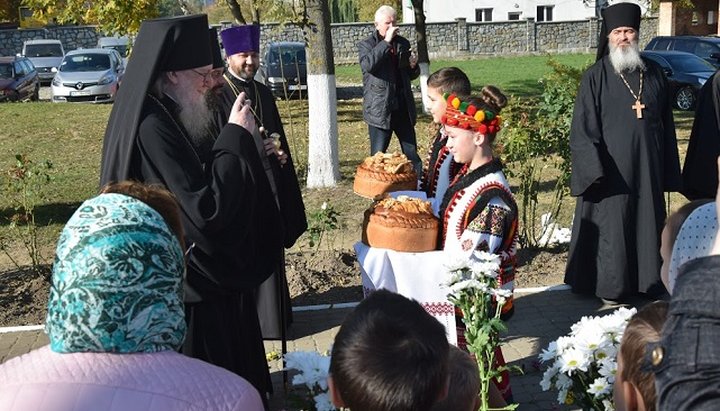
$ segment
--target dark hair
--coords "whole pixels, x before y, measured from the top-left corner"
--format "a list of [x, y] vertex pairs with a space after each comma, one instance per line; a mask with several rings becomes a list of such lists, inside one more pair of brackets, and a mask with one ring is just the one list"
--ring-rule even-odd
[[449, 369], [449, 388], [447, 397], [434, 405], [431, 411], [452, 411], [469, 410], [475, 404], [480, 388], [480, 382], [478, 366], [476, 361], [466, 352], [454, 346], [451, 346], [448, 359]]
[[419, 303], [386, 290], [377, 290], [361, 302], [353, 312], [348, 315], [335, 338], [331, 357], [330, 372], [336, 389], [346, 406], [355, 411], [428, 411], [444, 391], [447, 378], [449, 345], [442, 325], [425, 311]]
[[143, 202], [158, 212], [163, 218], [168, 226], [173, 232], [179, 241], [182, 248], [185, 249], [184, 238], [184, 233], [181, 220], [179, 207], [174, 195], [162, 186], [146, 184], [135, 181], [121, 181], [123, 182], [110, 183], [101, 188], [100, 193], [112, 193], [123, 194], [137, 199]]
[[456, 67], [447, 67], [436, 71], [429, 76], [427, 81], [427, 85], [438, 90], [441, 94], [445, 92], [454, 93], [465, 97], [471, 93], [471, 86], [470, 81], [466, 74], [463, 71]]
[[[466, 101], [480, 109], [492, 111], [496, 115], [500, 113], [502, 109], [506, 106], [508, 101], [506, 96], [496, 87], [491, 85], [482, 87], [480, 97], [469, 97]], [[495, 134], [488, 134], [486, 136], [490, 144], [494, 144]]]
[[656, 407], [656, 399], [655, 378], [652, 370], [643, 370], [647, 344], [660, 341], [662, 329], [667, 317], [668, 303], [664, 301], [658, 301], [646, 305], [637, 312], [629, 321], [624, 332], [619, 353], [623, 361], [622, 379], [636, 386], [640, 393], [646, 406], [646, 411], [654, 411]]

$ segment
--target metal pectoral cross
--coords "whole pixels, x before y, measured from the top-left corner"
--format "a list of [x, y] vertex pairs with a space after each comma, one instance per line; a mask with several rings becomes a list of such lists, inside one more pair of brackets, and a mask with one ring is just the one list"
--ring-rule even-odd
[[635, 104], [630, 107], [636, 111], [636, 115], [638, 119], [642, 119], [643, 117], [642, 111], [645, 107], [645, 105], [641, 103], [640, 99], [636, 100]]

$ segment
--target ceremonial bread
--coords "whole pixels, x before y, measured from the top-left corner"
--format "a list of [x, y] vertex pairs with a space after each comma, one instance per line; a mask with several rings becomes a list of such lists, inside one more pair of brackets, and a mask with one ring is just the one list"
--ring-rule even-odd
[[354, 192], [361, 196], [374, 199], [376, 196], [393, 191], [414, 190], [417, 188], [417, 176], [406, 156], [397, 152], [389, 153], [378, 152], [374, 155], [365, 159], [357, 168], [353, 186]]
[[398, 198], [386, 198], [376, 202], [373, 206], [366, 211], [363, 226], [363, 242], [372, 247], [385, 248], [405, 252], [417, 252], [432, 251], [437, 248], [439, 221], [433, 214], [431, 204], [427, 201], [400, 195]]

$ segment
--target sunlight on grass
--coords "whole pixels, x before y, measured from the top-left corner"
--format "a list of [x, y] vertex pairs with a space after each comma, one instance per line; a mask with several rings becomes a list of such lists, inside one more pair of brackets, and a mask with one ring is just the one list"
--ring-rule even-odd
[[[37, 103], [0, 104], [0, 118], [4, 119], [0, 137], [0, 169], [6, 170], [14, 161], [15, 154], [23, 153], [35, 161], [50, 160], [54, 165], [54, 180], [47, 186], [47, 200], [37, 211], [45, 247], [51, 251], [63, 224], [79, 204], [96, 193], [98, 186], [102, 139], [112, 105], [58, 104], [41, 102]], [[307, 210], [317, 210], [324, 201], [330, 201], [341, 215], [340, 221], [346, 227], [331, 235], [334, 248], [349, 249], [360, 237], [363, 211], [371, 202], [352, 193], [353, 178], [357, 165], [370, 154], [367, 126], [362, 119], [361, 99], [339, 100], [337, 106], [341, 181], [336, 188], [304, 190], [303, 195]], [[484, 84], [496, 84], [507, 93], [525, 96], [540, 94], [538, 79], [550, 70], [546, 63], [549, 56], [525, 56], [520, 57], [485, 57], [474, 60], [448, 61], [432, 61], [432, 70], [449, 66], [458, 66], [466, 72], [477, 89]], [[277, 101], [301, 184], [306, 180], [308, 157], [308, 101]], [[675, 111], [675, 116], [681, 161], [684, 157], [694, 113]], [[420, 113], [416, 127], [419, 154], [424, 158], [433, 133], [428, 116]], [[340, 84], [356, 84], [361, 82], [359, 65], [336, 67], [336, 75]], [[593, 59], [588, 53], [552, 56], [561, 63], [580, 68]], [[574, 208], [574, 198], [566, 198], [559, 221], [562, 226], [569, 226]], [[10, 203], [0, 195], [0, 230], [6, 229]], [[685, 202], [681, 195], [671, 194], [670, 199], [670, 210], [676, 209]], [[544, 181], [552, 181], [557, 172], [549, 165], [544, 171]], [[549, 190], [539, 193], [541, 203], [549, 203], [552, 194]], [[389, 151], [400, 151], [397, 139], [392, 138]], [[0, 271], [7, 268], [5, 262], [0, 259]], [[302, 238], [294, 249], [305, 247]], [[502, 132], [497, 140], [502, 143]], [[511, 185], [518, 183], [511, 178]]]

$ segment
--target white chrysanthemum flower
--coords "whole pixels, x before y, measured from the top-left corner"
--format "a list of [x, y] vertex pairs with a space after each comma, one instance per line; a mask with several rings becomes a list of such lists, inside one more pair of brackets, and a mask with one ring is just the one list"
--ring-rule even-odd
[[449, 288], [452, 293], [458, 293], [464, 290], [472, 289], [476, 289], [483, 292], [487, 290], [487, 285], [479, 281], [472, 279], [462, 280], [453, 284], [451, 284]]
[[548, 346], [547, 349], [543, 349], [541, 353], [539, 355], [539, 359], [544, 363], [555, 359], [557, 352], [557, 342], [555, 341], [551, 341]]
[[553, 384], [553, 380], [558, 374], [559, 370], [557, 366], [553, 366], [545, 370], [542, 379], [540, 382], [540, 385], [543, 391], [547, 391], [551, 388]]
[[567, 350], [573, 347], [574, 346], [574, 342], [572, 338], [568, 336], [560, 336], [556, 341], [556, 356], [560, 356]]
[[567, 390], [572, 387], [573, 382], [571, 378], [565, 374], [559, 373], [558, 372], [557, 377], [557, 378], [555, 382], [555, 386], [559, 389], [563, 390]]
[[598, 361], [598, 372], [601, 376], [606, 378], [611, 385], [615, 382], [615, 378], [617, 371], [617, 363], [614, 359], [614, 357], [609, 357]]
[[322, 393], [313, 397], [315, 403], [315, 407], [317, 411], [332, 411], [336, 410], [332, 403], [328, 394], [326, 393]]
[[568, 391], [567, 389], [560, 389], [558, 393], [557, 401], [561, 404], [565, 404], [566, 402]]
[[576, 371], [587, 371], [588, 366], [591, 358], [582, 350], [573, 347], [562, 353], [558, 360], [560, 363], [560, 371], [569, 375]]
[[614, 403], [609, 399], [606, 399], [602, 401], [602, 405], [603, 405], [605, 411], [615, 411]]
[[588, 353], [588, 355], [592, 355], [595, 351], [612, 343], [612, 340], [610, 340], [600, 327], [583, 327], [578, 329], [574, 338], [575, 342], [575, 347]]
[[599, 377], [594, 380], [588, 387], [587, 392], [591, 394], [596, 398], [609, 393], [612, 387], [604, 377]]
[[465, 270], [469, 270], [470, 266], [469, 265], [469, 261], [467, 257], [461, 254], [457, 253], [448, 253], [448, 257], [444, 265], [448, 272], [455, 272]]
[[501, 259], [499, 255], [493, 253], [489, 253], [485, 251], [480, 251], [476, 250], [471, 253], [471, 261], [492, 264], [496, 266], [498, 270], [501, 262]]
[[292, 381], [293, 385], [300, 385], [305, 384], [309, 389], [313, 389], [317, 384], [322, 390], [327, 390], [327, 378], [329, 370], [330, 361], [330, 357], [324, 356], [316, 352], [307, 352], [299, 351], [297, 352], [290, 352], [285, 355], [286, 365], [286, 369], [295, 369], [299, 371], [298, 374], [294, 375]]

